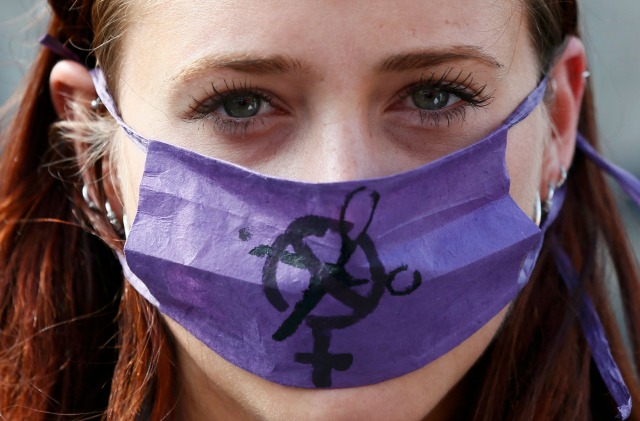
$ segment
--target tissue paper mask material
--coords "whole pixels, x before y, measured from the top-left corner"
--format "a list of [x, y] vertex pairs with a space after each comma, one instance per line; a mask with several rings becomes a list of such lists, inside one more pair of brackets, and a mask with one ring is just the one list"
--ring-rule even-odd
[[224, 162], [138, 135], [121, 121], [99, 70], [92, 71], [99, 96], [133, 141], [148, 150], [137, 214], [126, 244], [123, 265], [131, 283], [152, 303], [227, 361], [270, 381], [295, 387], [350, 387], [372, 384], [397, 377], [420, 368], [453, 349], [488, 322], [517, 295], [529, 277], [541, 245], [541, 231], [509, 196], [509, 180], [504, 159], [508, 129], [526, 117], [540, 103], [545, 87], [544, 80], [498, 130], [473, 145], [411, 171], [378, 179], [321, 184], [303, 183], [264, 176]]

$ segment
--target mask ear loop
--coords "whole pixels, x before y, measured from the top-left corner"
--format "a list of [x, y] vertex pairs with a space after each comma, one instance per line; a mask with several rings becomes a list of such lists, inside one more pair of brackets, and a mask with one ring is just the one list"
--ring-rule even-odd
[[640, 181], [634, 175], [610, 162], [599, 154], [580, 133], [577, 138], [577, 147], [594, 163], [614, 179], [620, 187], [636, 205], [640, 207]]
[[[58, 40], [46, 33], [39, 41], [40, 44], [59, 56], [65, 59], [71, 60], [84, 65], [78, 55]], [[122, 216], [122, 221], [119, 220], [109, 201], [106, 200], [103, 207], [105, 215], [119, 236], [123, 236], [127, 237], [129, 232], [128, 221], [126, 214]], [[99, 207], [95, 203], [90, 197], [89, 192], [89, 187], [85, 182], [81, 190], [83, 198], [91, 210], [100, 211]], [[102, 100], [99, 95], [96, 99], [92, 100], [90, 105], [93, 112], [98, 112], [99, 108], [104, 105]], [[106, 83], [102, 89], [106, 90]]]
[[[578, 311], [580, 323], [587, 342], [592, 353], [593, 360], [600, 373], [601, 377], [617, 406], [619, 419], [625, 419], [630, 416], [632, 404], [630, 394], [619, 369], [611, 353], [610, 347], [606, 337], [605, 332], [594, 305], [586, 293], [582, 293]], [[580, 277], [573, 266], [570, 258], [554, 238], [551, 239], [551, 247], [557, 268], [569, 291], [574, 291], [580, 287]]]
[[[589, 296], [583, 293], [579, 313], [579, 319], [582, 327], [583, 333], [592, 352], [592, 357], [608, 390], [615, 401], [618, 411], [618, 418], [625, 419], [630, 416], [631, 408], [631, 397], [620, 371], [613, 357], [603, 328], [595, 308]], [[613, 177], [636, 204], [640, 207], [640, 182], [633, 175], [609, 162], [598, 154], [582, 135], [577, 133], [577, 146], [595, 163]], [[580, 284], [580, 278], [576, 272], [570, 259], [555, 238], [551, 238], [551, 250], [561, 277], [570, 291], [574, 291]], [[566, 168], [561, 168], [561, 179], [554, 187], [544, 209], [547, 214], [542, 223], [541, 228], [545, 233], [556, 219], [563, 204], [566, 193], [565, 182], [567, 178], [567, 172]], [[516, 115], [509, 118], [509, 121], [519, 121], [522, 116]], [[590, 73], [586, 72], [582, 76], [589, 77]]]
[[58, 40], [46, 33], [39, 41], [40, 44], [48, 49], [57, 55], [66, 59], [74, 61], [82, 64], [80, 57], [74, 52], [70, 49], [64, 45]]
[[125, 133], [145, 154], [151, 141], [138, 133], [124, 122], [109, 91], [104, 74], [101, 68], [98, 67], [89, 71], [92, 78], [96, 92], [102, 104], [116, 121], [120, 127]]
[[[618, 366], [612, 356], [609, 344], [606, 338], [605, 332], [594, 305], [588, 295], [583, 293], [581, 299], [579, 311], [579, 319], [586, 339], [592, 352], [592, 357], [608, 390], [615, 401], [618, 409], [618, 418], [624, 419], [629, 418], [632, 404], [629, 391], [625, 383]], [[579, 132], [577, 138], [577, 147], [594, 163], [612, 177], [636, 205], [640, 207], [640, 180], [627, 171], [610, 162], [599, 154]], [[575, 291], [580, 285], [580, 277], [567, 254], [555, 238], [551, 238], [551, 250], [561, 277], [570, 291]], [[555, 192], [556, 199], [561, 193], [563, 198], [566, 190], [562, 188]], [[566, 179], [566, 170], [562, 174], [561, 185]], [[551, 212], [559, 212], [554, 202]]]
[[[579, 313], [579, 320], [584, 334], [592, 353], [593, 360], [608, 390], [616, 403], [619, 419], [627, 419], [630, 415], [632, 403], [630, 394], [619, 369], [613, 357], [602, 325], [596, 310], [589, 296], [583, 292], [581, 299]], [[602, 158], [580, 133], [577, 133], [577, 147], [583, 151], [594, 163], [611, 175], [638, 206], [640, 206], [640, 182], [633, 175]], [[551, 237], [551, 251], [560, 275], [569, 291], [573, 291], [580, 286], [580, 279], [569, 257], [556, 239]], [[543, 225], [545, 231], [556, 219], [559, 213], [566, 194], [565, 182], [567, 178], [567, 170], [563, 167], [561, 171], [561, 179], [551, 193], [545, 210], [548, 214]], [[590, 77], [590, 72], [585, 70], [582, 75], [583, 79]]]

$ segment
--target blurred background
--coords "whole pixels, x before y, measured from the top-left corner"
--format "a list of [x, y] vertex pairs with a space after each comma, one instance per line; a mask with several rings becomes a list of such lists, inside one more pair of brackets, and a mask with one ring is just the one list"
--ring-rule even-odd
[[[589, 52], [590, 66], [597, 100], [599, 121], [605, 155], [636, 175], [640, 175], [640, 0], [605, 1], [601, 0], [581, 0], [585, 44]], [[15, 89], [38, 48], [37, 39], [43, 34], [47, 13], [44, 0], [2, 0], [0, 7], [0, 104], [4, 103]], [[640, 257], [640, 211], [630, 205], [628, 199], [619, 193], [621, 207], [636, 251]]]

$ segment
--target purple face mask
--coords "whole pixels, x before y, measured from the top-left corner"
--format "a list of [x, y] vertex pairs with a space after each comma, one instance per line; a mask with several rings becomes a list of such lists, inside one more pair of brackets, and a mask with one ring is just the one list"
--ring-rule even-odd
[[[546, 88], [544, 81], [495, 132], [469, 147], [411, 171], [383, 178], [323, 184], [311, 184], [269, 177], [162, 142], [144, 139], [120, 121], [128, 135], [147, 152], [137, 214], [124, 249], [131, 282], [148, 300], [226, 360], [254, 374], [280, 384], [299, 387], [351, 387], [378, 383], [419, 369], [458, 346], [510, 303], [528, 280], [541, 244], [542, 232], [509, 196], [509, 177], [504, 163], [508, 129], [526, 117], [540, 103]], [[99, 71], [93, 72], [100, 97], [112, 114], [118, 116]]]

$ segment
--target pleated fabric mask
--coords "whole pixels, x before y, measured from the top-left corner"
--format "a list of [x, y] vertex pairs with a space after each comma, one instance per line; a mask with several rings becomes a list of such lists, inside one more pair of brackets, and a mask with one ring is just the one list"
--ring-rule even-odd
[[512, 301], [528, 280], [541, 245], [541, 230], [508, 195], [510, 183], [505, 161], [508, 128], [525, 118], [541, 101], [547, 84], [544, 80], [497, 130], [475, 144], [411, 171], [382, 178], [318, 184], [274, 178], [159, 141], [145, 139], [121, 121], [99, 69], [92, 71], [100, 98], [131, 139], [147, 152], [136, 217], [127, 239], [123, 263], [135, 288], [147, 299], [224, 359], [271, 382], [298, 387], [349, 387], [373, 384], [417, 370], [458, 346]]

